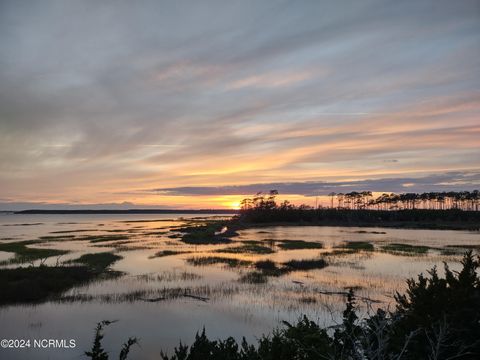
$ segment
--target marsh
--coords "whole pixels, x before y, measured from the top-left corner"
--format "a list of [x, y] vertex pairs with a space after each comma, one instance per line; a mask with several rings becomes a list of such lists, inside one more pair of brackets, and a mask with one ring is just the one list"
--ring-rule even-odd
[[466, 249], [479, 250], [480, 234], [474, 231], [463, 231], [313, 226], [267, 226], [218, 231], [231, 216], [204, 216], [179, 214], [125, 215], [5, 215], [0, 218], [2, 234], [0, 257], [3, 271], [22, 267], [34, 271], [48, 267], [84, 268], [94, 275], [33, 301], [25, 301], [19, 298], [0, 307], [0, 322], [12, 325], [0, 330], [0, 336], [9, 338], [68, 337], [77, 340], [77, 349], [34, 352], [7, 350], [8, 358], [19, 359], [29, 355], [39, 359], [78, 358], [91, 344], [94, 325], [103, 319], [118, 320], [108, 331], [104, 344], [107, 349], [118, 349], [118, 339], [129, 335], [138, 337], [141, 345], [135, 352], [142, 358], [156, 358], [160, 348], [167, 351], [178, 345], [179, 340], [190, 344], [196, 332], [206, 327], [211, 338], [223, 337], [227, 333], [240, 341], [243, 335], [250, 341], [270, 331], [284, 320], [294, 322], [303, 314], [325, 326], [335, 325], [344, 307], [346, 289], [354, 288], [360, 300], [359, 307], [364, 314], [393, 303], [393, 293], [405, 290], [405, 278], [411, 277], [445, 261], [455, 270], [459, 268], [458, 262]]

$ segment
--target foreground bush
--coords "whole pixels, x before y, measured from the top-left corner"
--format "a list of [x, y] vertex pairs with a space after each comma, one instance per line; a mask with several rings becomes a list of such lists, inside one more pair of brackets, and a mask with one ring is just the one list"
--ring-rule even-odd
[[[261, 337], [256, 345], [248, 344], [244, 338], [240, 345], [231, 337], [224, 340], [209, 340], [204, 331], [196, 336], [194, 343], [190, 346], [180, 344], [171, 355], [160, 353], [161, 360], [300, 360], [333, 359], [344, 360], [367, 359], [371, 360], [392, 359], [406, 359], [410, 360], [425, 359], [480, 359], [480, 279], [477, 273], [480, 263], [469, 251], [462, 260], [463, 269], [459, 272], [452, 272], [445, 263], [445, 277], [440, 279], [435, 268], [428, 272], [429, 276], [419, 275], [417, 280], [411, 279], [407, 280], [408, 288], [406, 294], [396, 294], [396, 309], [392, 312], [381, 309], [371, 317], [361, 320], [356, 315], [355, 297], [352, 290], [348, 296], [342, 324], [334, 330], [322, 328], [304, 316], [294, 325], [284, 322], [284, 327], [273, 331], [271, 335]], [[97, 330], [93, 350], [85, 354], [94, 359], [108, 359], [103, 351]], [[125, 359], [131, 344], [137, 339], [130, 339], [124, 346], [120, 359]], [[97, 353], [102, 357], [94, 357]]]

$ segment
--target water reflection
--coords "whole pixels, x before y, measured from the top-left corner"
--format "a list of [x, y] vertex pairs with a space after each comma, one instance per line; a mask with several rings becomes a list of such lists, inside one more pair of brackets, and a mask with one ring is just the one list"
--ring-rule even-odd
[[[212, 338], [231, 335], [240, 339], [245, 335], [251, 340], [278, 325], [281, 320], [294, 321], [302, 313], [324, 325], [335, 325], [344, 306], [344, 294], [347, 288], [355, 288], [364, 312], [390, 304], [394, 293], [405, 288], [405, 280], [447, 260], [456, 271], [463, 246], [479, 244], [479, 233], [457, 231], [324, 227], [270, 227], [242, 230], [232, 243], [213, 245], [192, 245], [181, 242], [176, 231], [190, 221], [193, 216], [154, 215], [11, 215], [0, 217], [2, 243], [41, 239], [34, 247], [68, 250], [67, 254], [46, 259], [45, 264], [49, 265], [74, 259], [84, 254], [111, 251], [124, 257], [113, 265], [112, 270], [123, 272], [123, 276], [93, 282], [67, 291], [60, 298], [38, 305], [0, 307], [0, 323], [12, 325], [0, 329], [1, 338], [75, 338], [79, 347], [73, 350], [7, 351], [7, 358], [60, 359], [77, 358], [90, 346], [94, 324], [102, 319], [121, 320], [108, 330], [105, 345], [107, 349], [118, 349], [119, 342], [130, 336], [140, 337], [141, 348], [135, 351], [142, 358], [157, 358], [160, 347], [169, 350], [180, 341], [191, 342], [196, 331], [205, 327]], [[245, 281], [247, 275], [256, 271], [255, 262], [270, 260], [280, 268], [290, 260], [326, 258], [327, 267], [305, 271], [296, 269], [268, 276], [260, 282]], [[228, 259], [220, 262], [211, 261], [198, 264], [190, 259], [213, 257]], [[14, 255], [0, 251], [0, 261], [7, 261]], [[428, 247], [421, 251], [417, 245]]]

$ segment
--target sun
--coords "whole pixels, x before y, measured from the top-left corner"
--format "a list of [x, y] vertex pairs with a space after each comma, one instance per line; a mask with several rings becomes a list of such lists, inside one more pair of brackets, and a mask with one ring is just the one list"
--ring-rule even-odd
[[239, 201], [232, 201], [234, 202], [230, 202], [229, 205], [230, 208], [233, 209], [237, 210], [240, 209], [241, 205]]

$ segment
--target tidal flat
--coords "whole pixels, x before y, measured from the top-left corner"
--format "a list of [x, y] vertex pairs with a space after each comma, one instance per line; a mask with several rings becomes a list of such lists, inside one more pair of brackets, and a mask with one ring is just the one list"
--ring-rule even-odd
[[[104, 342], [105, 348], [117, 350], [117, 338], [129, 335], [138, 337], [141, 345], [135, 352], [141, 358], [157, 358], [159, 349], [170, 350], [180, 341], [190, 344], [196, 332], [205, 326], [211, 338], [224, 337], [226, 333], [240, 340], [245, 334], [250, 341], [286, 321], [294, 322], [303, 314], [325, 326], [335, 325], [344, 309], [346, 289], [354, 288], [360, 300], [359, 305], [365, 314], [379, 306], [386, 307], [393, 302], [393, 293], [405, 290], [405, 279], [447, 262], [453, 270], [459, 269], [461, 256], [468, 248], [478, 253], [480, 249], [480, 233], [476, 231], [314, 226], [268, 226], [231, 229], [224, 225], [231, 215], [208, 217], [170, 214], [78, 215], [5, 215], [1, 217], [0, 264], [0, 280], [9, 286], [18, 286], [18, 278], [36, 280], [39, 276], [44, 282], [35, 282], [44, 296], [27, 300], [24, 293], [16, 294], [10, 290], [3, 293], [9, 299], [0, 305], [0, 322], [12, 325], [0, 329], [0, 336], [11, 338], [66, 337], [77, 339], [76, 350], [33, 352], [8, 350], [5, 354], [10, 359], [28, 358], [29, 354], [37, 359], [55, 359], [78, 358], [91, 345], [94, 324], [105, 319], [116, 320]], [[52, 288], [49, 275], [58, 280], [60, 271], [65, 279]]]

